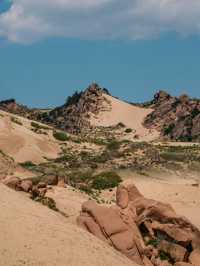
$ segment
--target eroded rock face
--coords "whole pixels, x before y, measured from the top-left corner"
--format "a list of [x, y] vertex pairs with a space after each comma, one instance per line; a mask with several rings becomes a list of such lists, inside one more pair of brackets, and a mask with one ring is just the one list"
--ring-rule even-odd
[[171, 206], [157, 201], [145, 198], [133, 184], [123, 184], [118, 187], [116, 195], [118, 205], [110, 207], [102, 206], [93, 201], [89, 201], [83, 204], [81, 213], [77, 220], [79, 225], [102, 240], [105, 241], [124, 254], [139, 265], [148, 266], [167, 266], [174, 265], [178, 266], [195, 265], [200, 265], [199, 261], [200, 237], [200, 231], [185, 218], [178, 216]]
[[155, 128], [161, 131], [161, 136], [165, 137], [165, 138], [173, 140], [186, 141], [200, 141], [199, 135], [200, 135], [200, 100], [191, 99], [186, 95], [182, 95], [179, 97], [173, 97], [163, 91], [159, 91], [159, 92], [155, 94], [152, 107], [154, 108], [154, 111], [147, 116], [144, 123], [148, 128]]
[[71, 97], [68, 100], [64, 105], [56, 108], [47, 114], [40, 116], [42, 117], [37, 116], [39, 120], [45, 123], [48, 123], [56, 127], [74, 134], [76, 134], [91, 128], [91, 125], [89, 119], [91, 114], [97, 115], [105, 106], [105, 102], [106, 100], [103, 94], [106, 93], [108, 94], [108, 91], [99, 87], [97, 84], [93, 83], [83, 92], [77, 92]]

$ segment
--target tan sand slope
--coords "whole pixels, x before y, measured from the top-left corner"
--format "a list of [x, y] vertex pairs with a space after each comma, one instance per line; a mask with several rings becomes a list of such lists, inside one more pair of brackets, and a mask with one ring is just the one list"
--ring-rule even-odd
[[[31, 128], [30, 121], [24, 118], [15, 116], [4, 112], [0, 111], [1, 116], [0, 119], [0, 149], [5, 153], [13, 158], [17, 162], [31, 161], [35, 163], [39, 163], [45, 161], [43, 157], [53, 158], [57, 157], [58, 152], [60, 151], [59, 146], [52, 138], [50, 135], [38, 134], [32, 131]], [[11, 121], [11, 117], [16, 117], [23, 125], [19, 125], [16, 123]]]
[[111, 109], [100, 112], [97, 117], [92, 117], [91, 122], [92, 125], [99, 126], [114, 126], [121, 122], [128, 128], [134, 129], [133, 130], [134, 134], [135, 134], [139, 135], [140, 139], [148, 141], [156, 139], [159, 135], [159, 133], [155, 130], [151, 130], [151, 131], [143, 126], [143, 122], [145, 118], [148, 114], [152, 112], [152, 109], [143, 108], [132, 105], [125, 102], [117, 99], [111, 96], [105, 94], [104, 96], [106, 99], [111, 105]]
[[134, 264], [106, 244], [79, 228], [67, 222], [66, 218], [57, 213], [52, 211], [46, 207], [32, 201], [22, 194], [11, 190], [0, 183], [0, 207], [1, 211], [0, 218], [0, 226], [1, 230], [0, 239], [0, 266], [20, 266], [24, 265], [29, 266], [83, 266], [119, 266], [123, 265], [128, 266], [134, 266]]

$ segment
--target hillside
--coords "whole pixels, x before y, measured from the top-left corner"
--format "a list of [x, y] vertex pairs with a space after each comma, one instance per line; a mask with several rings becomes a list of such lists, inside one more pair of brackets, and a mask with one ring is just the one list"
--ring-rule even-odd
[[44, 157], [51, 158], [56, 158], [60, 150], [59, 145], [52, 136], [52, 129], [34, 122], [28, 119], [21, 117], [17, 116], [13, 114], [2, 111], [0, 111], [0, 149], [5, 153], [11, 157], [17, 162], [31, 161], [35, 163], [40, 163], [45, 161]]

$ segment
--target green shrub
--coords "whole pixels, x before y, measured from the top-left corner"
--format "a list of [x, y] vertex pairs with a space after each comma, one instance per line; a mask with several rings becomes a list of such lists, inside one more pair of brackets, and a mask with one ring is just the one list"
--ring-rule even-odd
[[118, 186], [119, 184], [122, 180], [120, 176], [117, 173], [113, 172], [109, 171], [111, 172], [103, 172], [99, 174], [94, 176], [93, 178], [92, 185], [93, 188], [99, 190], [112, 188]]
[[170, 135], [175, 127], [175, 125], [176, 124], [172, 123], [165, 128], [164, 129], [164, 135], [167, 136], [165, 135]]
[[121, 122], [120, 121], [117, 125], [117, 127], [125, 128], [125, 125]]
[[133, 130], [131, 128], [127, 128], [125, 131], [125, 133], [131, 133]]
[[36, 166], [33, 162], [29, 161], [25, 161], [27, 162], [20, 163], [21, 166], [25, 168], [30, 168]]
[[11, 117], [11, 121], [17, 124], [22, 126], [23, 124], [20, 120], [14, 117]]
[[65, 141], [69, 140], [69, 136], [67, 136], [67, 134], [63, 132], [61, 132], [55, 131], [53, 134], [54, 138], [60, 141]]
[[32, 198], [34, 201], [39, 202], [42, 204], [55, 211], [59, 211], [57, 207], [56, 206], [56, 201], [55, 203], [54, 199], [47, 197], [35, 197], [37, 198]]
[[118, 150], [120, 148], [121, 144], [121, 143], [116, 140], [111, 140], [107, 145], [107, 149], [110, 150]]

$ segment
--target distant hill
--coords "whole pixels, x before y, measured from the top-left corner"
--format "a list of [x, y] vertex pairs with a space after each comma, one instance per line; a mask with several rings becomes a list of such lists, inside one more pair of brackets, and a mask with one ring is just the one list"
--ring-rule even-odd
[[87, 89], [80, 92], [76, 92], [71, 96], [69, 96], [63, 105], [50, 110], [31, 109], [23, 105], [19, 104], [13, 99], [0, 102], [0, 109], [15, 114], [50, 125], [56, 128], [73, 134], [77, 134], [90, 131], [97, 127], [104, 127], [115, 126], [120, 123], [133, 132], [132, 137], [136, 137], [143, 140], [153, 140], [159, 138], [174, 141], [200, 141], [200, 100], [189, 98], [186, 94], [179, 97], [173, 97], [164, 91], [160, 91], [154, 95], [154, 99], [144, 103], [136, 104], [128, 103], [111, 96], [108, 90], [100, 87], [98, 84], [92, 83]]

